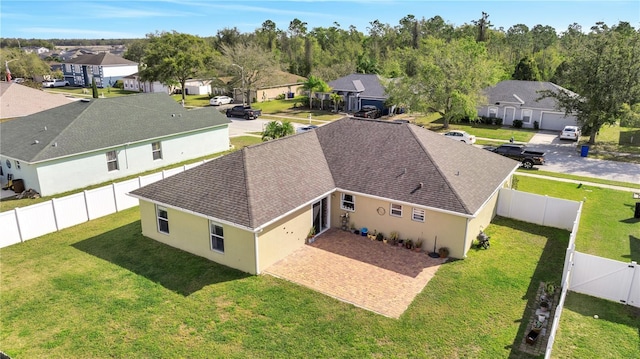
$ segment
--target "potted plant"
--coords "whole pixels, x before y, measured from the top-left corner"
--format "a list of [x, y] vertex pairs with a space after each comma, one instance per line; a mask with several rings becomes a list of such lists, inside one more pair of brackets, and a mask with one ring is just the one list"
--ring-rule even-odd
[[389, 239], [391, 240], [391, 244], [393, 245], [397, 245], [399, 236], [399, 233], [396, 231], [391, 231]]
[[312, 238], [315, 236], [316, 232], [315, 226], [312, 226], [309, 231], [307, 235], [307, 243], [311, 243], [313, 242]]
[[422, 250], [423, 240], [421, 239], [417, 239], [415, 243], [415, 249], [413, 249], [417, 252], [421, 252]]
[[377, 241], [383, 241], [384, 239], [384, 235], [381, 233], [377, 233], [376, 238]]
[[404, 239], [400, 239], [397, 241], [397, 245], [400, 247], [404, 247]]
[[440, 254], [440, 258], [447, 258], [449, 254], [449, 251], [447, 247], [441, 247], [438, 251], [439, 256]]
[[367, 236], [371, 241], [372, 239], [372, 241], [376, 239], [377, 234], [377, 230], [373, 229], [375, 230], [371, 233], [368, 233]]
[[412, 239], [407, 239], [405, 243], [405, 248], [410, 249], [410, 250], [414, 248], [414, 243]]

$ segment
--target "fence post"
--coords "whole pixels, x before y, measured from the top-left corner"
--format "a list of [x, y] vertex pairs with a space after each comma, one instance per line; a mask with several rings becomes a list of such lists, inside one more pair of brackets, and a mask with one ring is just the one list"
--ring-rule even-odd
[[57, 218], [56, 201], [56, 197], [51, 200], [53, 213], [54, 218], [54, 222], [56, 227], [56, 231], [60, 231]]
[[547, 195], [545, 195], [545, 200], [542, 213], [543, 217], [542, 216], [542, 221], [541, 225], [545, 226], [546, 224], [546, 213], [548, 205], [549, 200], [549, 196]]
[[112, 185], [111, 185], [114, 202], [115, 211], [118, 212], [119, 212], [118, 205], [116, 189], [116, 183], [112, 183]]
[[85, 209], [87, 216], [88, 221], [92, 220], [89, 209], [88, 201], [87, 192], [85, 189], [83, 192], [83, 196], [85, 204]]
[[162, 179], [165, 179], [166, 177], [166, 170], [162, 170], [161, 174], [162, 172]]
[[17, 207], [14, 210], [18, 232], [20, 239], [21, 242], [25, 242], [24, 241], [20, 224], [20, 220], [18, 212], [18, 210], [21, 208]]

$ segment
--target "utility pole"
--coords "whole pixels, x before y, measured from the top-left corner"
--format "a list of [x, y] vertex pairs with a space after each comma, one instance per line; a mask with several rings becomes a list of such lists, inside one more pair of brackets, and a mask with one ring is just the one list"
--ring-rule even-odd
[[241, 66], [234, 63], [231, 65], [240, 68], [241, 72], [242, 84], [242, 94], [243, 104], [244, 106], [246, 102], [245, 99], [245, 83], [244, 72], [244, 68]]

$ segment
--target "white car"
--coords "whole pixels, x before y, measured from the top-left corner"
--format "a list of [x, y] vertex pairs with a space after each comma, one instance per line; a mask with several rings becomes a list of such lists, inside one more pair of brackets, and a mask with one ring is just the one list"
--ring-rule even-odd
[[560, 139], [567, 139], [571, 140], [578, 141], [581, 135], [581, 129], [577, 126], [565, 126], [563, 130], [561, 131], [560, 135]]
[[225, 104], [229, 104], [233, 102], [233, 100], [231, 97], [225, 96], [216, 96], [212, 98], [209, 100], [211, 106], [217, 106]]
[[467, 144], [474, 144], [476, 141], [476, 137], [473, 135], [471, 135], [464, 131], [457, 130], [453, 130], [444, 134], [445, 137], [449, 138], [466, 143]]
[[68, 81], [64, 80], [54, 79], [56, 80], [48, 80], [43, 82], [42, 85], [42, 86], [46, 88], [61, 87], [69, 86], [70, 85]]

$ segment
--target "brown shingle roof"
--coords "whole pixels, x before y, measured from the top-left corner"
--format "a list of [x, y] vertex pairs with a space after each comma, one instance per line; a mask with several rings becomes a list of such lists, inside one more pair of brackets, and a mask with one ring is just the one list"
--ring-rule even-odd
[[248, 147], [162, 181], [151, 184], [132, 192], [136, 196], [191, 211], [251, 228], [256, 228], [336, 188], [356, 193], [360, 193], [468, 215], [474, 215], [518, 165], [516, 161], [458, 142], [417, 126], [381, 121], [342, 119], [308, 132]]
[[0, 119], [13, 118], [26, 116], [70, 103], [74, 100], [68, 98], [61, 94], [52, 94], [26, 86], [14, 83], [0, 82]]
[[104, 66], [117, 65], [137, 65], [137, 63], [126, 59], [125, 58], [108, 53], [104, 53], [94, 54], [87, 54], [79, 56], [66, 62], [71, 64], [90, 65], [100, 65]]

